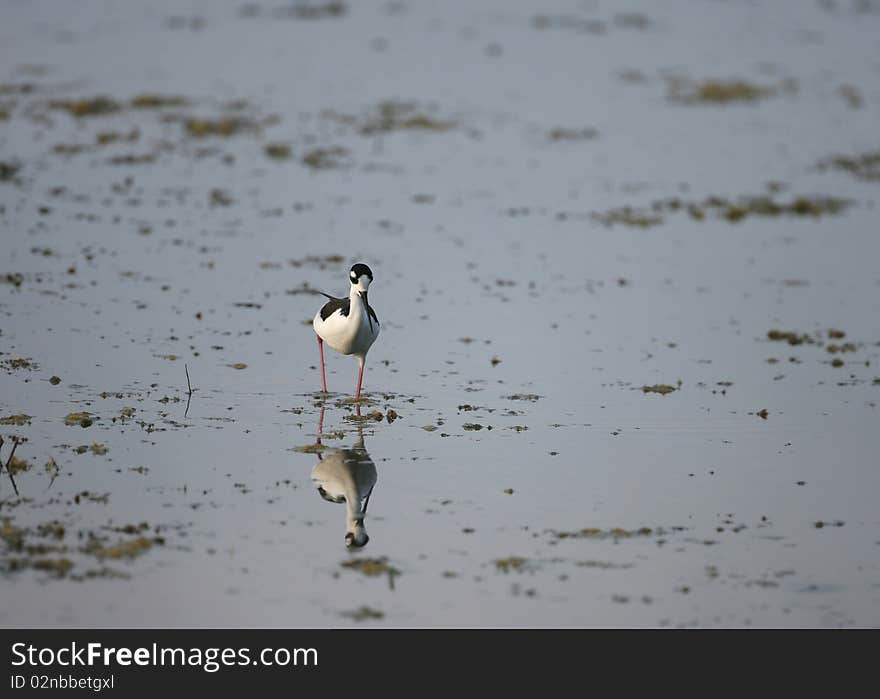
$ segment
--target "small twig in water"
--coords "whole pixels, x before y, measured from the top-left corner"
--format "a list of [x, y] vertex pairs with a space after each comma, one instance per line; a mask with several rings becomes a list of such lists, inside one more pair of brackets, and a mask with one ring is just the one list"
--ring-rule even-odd
[[[16, 495], [20, 495], [10, 467], [14, 453], [19, 443], [18, 437], [13, 437], [13, 446], [6, 463], [6, 469]], [[2, 449], [3, 441], [2, 437], [0, 437], [0, 449]]]
[[188, 367], [185, 363], [185, 371], [187, 380], [188, 390], [188, 397], [187, 404], [185, 410], [184, 417], [187, 417], [190, 404], [193, 393], [197, 390], [192, 388], [188, 371]]

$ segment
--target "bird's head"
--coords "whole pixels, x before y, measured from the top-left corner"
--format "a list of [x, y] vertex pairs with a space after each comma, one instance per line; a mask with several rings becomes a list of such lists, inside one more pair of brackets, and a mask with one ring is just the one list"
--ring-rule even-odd
[[363, 518], [357, 518], [354, 522], [350, 523], [345, 536], [345, 546], [350, 549], [355, 548], [361, 548], [367, 544], [369, 539], [364, 526]]
[[350, 278], [351, 286], [359, 292], [366, 296], [369, 286], [373, 279], [373, 275], [370, 269], [367, 265], [360, 263], [353, 265], [350, 271]]

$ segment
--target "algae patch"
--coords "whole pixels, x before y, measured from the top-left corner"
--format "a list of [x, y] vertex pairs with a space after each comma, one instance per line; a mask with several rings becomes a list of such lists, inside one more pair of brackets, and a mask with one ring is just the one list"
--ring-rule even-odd
[[667, 83], [668, 87], [668, 97], [671, 101], [687, 105], [724, 105], [732, 103], [753, 103], [774, 96], [782, 90], [782, 86], [761, 85], [741, 79], [708, 79], [700, 81], [693, 81], [678, 77], [669, 79]]
[[819, 164], [819, 170], [830, 169], [847, 172], [859, 180], [866, 181], [880, 182], [880, 150], [853, 156], [835, 156]]
[[387, 557], [380, 557], [378, 558], [358, 558], [342, 562], [341, 566], [347, 569], [357, 571], [368, 577], [376, 577], [384, 575], [388, 577], [389, 585], [393, 590], [394, 578], [401, 574], [399, 570], [389, 564]]
[[155, 543], [161, 543], [161, 540], [151, 539], [142, 536], [129, 540], [124, 540], [109, 546], [104, 546], [97, 542], [93, 542], [85, 547], [83, 551], [94, 555], [100, 559], [131, 559], [141, 555], [152, 548]]
[[688, 201], [677, 198], [656, 200], [646, 207], [624, 206], [590, 214], [593, 219], [606, 226], [622, 225], [645, 228], [663, 224], [667, 215], [685, 213], [694, 221], [704, 221], [710, 212], [717, 219], [737, 223], [749, 217], [782, 217], [815, 218], [840, 214], [854, 202], [850, 200], [831, 196], [798, 195], [788, 200], [778, 199], [768, 195], [752, 195], [733, 199], [717, 196], [710, 196], [702, 200]]
[[91, 426], [96, 418], [90, 413], [84, 411], [82, 412], [73, 412], [66, 415], [64, 419], [65, 423], [70, 426], [78, 425], [84, 428], [87, 428]]
[[524, 570], [528, 562], [527, 558], [516, 556], [510, 556], [510, 557], [494, 560], [493, 562], [497, 570], [504, 573], [517, 572]]
[[195, 138], [204, 138], [212, 136], [229, 137], [241, 132], [248, 126], [242, 119], [234, 117], [222, 117], [217, 119], [199, 118], [192, 118], [188, 119], [183, 123], [187, 134]]
[[186, 98], [179, 96], [164, 95], [153, 93], [143, 93], [134, 97], [130, 100], [130, 104], [133, 108], [140, 109], [154, 109], [172, 107], [181, 107], [187, 105]]
[[362, 606], [354, 610], [350, 610], [341, 612], [340, 616], [348, 618], [358, 622], [382, 619], [385, 615], [382, 611], [366, 606]]
[[349, 152], [346, 148], [338, 146], [323, 148], [315, 148], [305, 153], [301, 159], [302, 164], [314, 170], [322, 170], [342, 168], [348, 164], [346, 158]]
[[289, 144], [285, 143], [271, 143], [264, 146], [264, 151], [267, 157], [277, 160], [286, 160], [290, 158], [292, 154], [292, 150]]
[[362, 117], [327, 111], [323, 113], [325, 117], [346, 125], [353, 126], [362, 136], [369, 136], [400, 131], [446, 132], [456, 127], [456, 121], [433, 117], [415, 103], [389, 100], [379, 103], [374, 109]]
[[559, 539], [581, 538], [600, 539], [605, 539], [609, 538], [616, 539], [648, 536], [661, 533], [660, 531], [647, 527], [642, 527], [637, 529], [629, 530], [617, 527], [608, 529], [604, 529], [592, 527], [588, 527], [577, 531], [554, 531], [553, 534]]
[[651, 386], [643, 385], [641, 389], [643, 393], [657, 393], [664, 395], [676, 391], [677, 387], [672, 385], [664, 384], [656, 384]]
[[31, 419], [31, 416], [24, 414], [16, 414], [14, 415], [10, 415], [6, 417], [0, 418], [0, 425], [7, 425], [24, 426], [30, 423]]
[[49, 106], [53, 109], [63, 110], [76, 117], [100, 116], [120, 111], [121, 107], [119, 103], [106, 96], [98, 96], [90, 98], [62, 100], [52, 101]]

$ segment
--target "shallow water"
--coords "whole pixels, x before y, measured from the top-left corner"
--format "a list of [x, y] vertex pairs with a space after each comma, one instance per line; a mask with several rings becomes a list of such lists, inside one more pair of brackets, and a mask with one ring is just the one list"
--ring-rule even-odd
[[[0, 161], [12, 165], [0, 185], [0, 417], [31, 415], [26, 425], [0, 425], [4, 465], [14, 436], [28, 439], [14, 453], [31, 467], [0, 483], [0, 565], [4, 626], [875, 626], [880, 623], [878, 422], [877, 181], [820, 165], [833, 156], [876, 152], [880, 86], [880, 7], [843, 0], [800, 7], [796, 16], [776, 3], [693, 2], [571, 3], [351, 3], [345, 14], [306, 19], [278, 4], [179, 3], [53, 5], [4, 1], [0, 9]], [[362, 417], [379, 410], [383, 420], [352, 420], [356, 361], [328, 353], [329, 398], [322, 398], [311, 318], [322, 300], [312, 290], [343, 294], [353, 261], [373, 267], [372, 301], [383, 331], [368, 357]], [[357, 552], [345, 548], [345, 506], [323, 500], [312, 478], [318, 459], [361, 438], [377, 473], [365, 522], [370, 542]], [[846, 198], [848, 207], [828, 215], [749, 215], [733, 223], [704, 200], [762, 195], [784, 205], [800, 196]], [[741, 79], [775, 91], [754, 103], [686, 104], [670, 98], [674, 77], [691, 81]], [[107, 95], [122, 107], [108, 114], [73, 117], [53, 102]], [[593, 216], [626, 206], [664, 220], [656, 225], [606, 225]], [[196, 136], [185, 124], [192, 119], [227, 119], [243, 128], [232, 135]], [[146, 110], [127, 101], [143, 93], [184, 97], [187, 103]], [[767, 337], [775, 328], [810, 338], [795, 345]], [[267, 157], [265, 146], [289, 143], [290, 159]], [[90, 412], [92, 426], [67, 425], [65, 415]], [[324, 149], [331, 168], [309, 167], [316, 148]], [[322, 405], [324, 453], [314, 449]], [[676, 388], [665, 395], [641, 389], [656, 384]], [[416, 106], [380, 110], [387, 100]]]

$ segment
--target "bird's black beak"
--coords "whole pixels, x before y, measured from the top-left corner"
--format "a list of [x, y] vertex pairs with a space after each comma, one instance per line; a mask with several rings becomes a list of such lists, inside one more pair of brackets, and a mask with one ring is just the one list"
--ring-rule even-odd
[[369, 311], [368, 298], [368, 291], [360, 292], [365, 304], [370, 328], [371, 332], [373, 331], [372, 324], [372, 317]]

